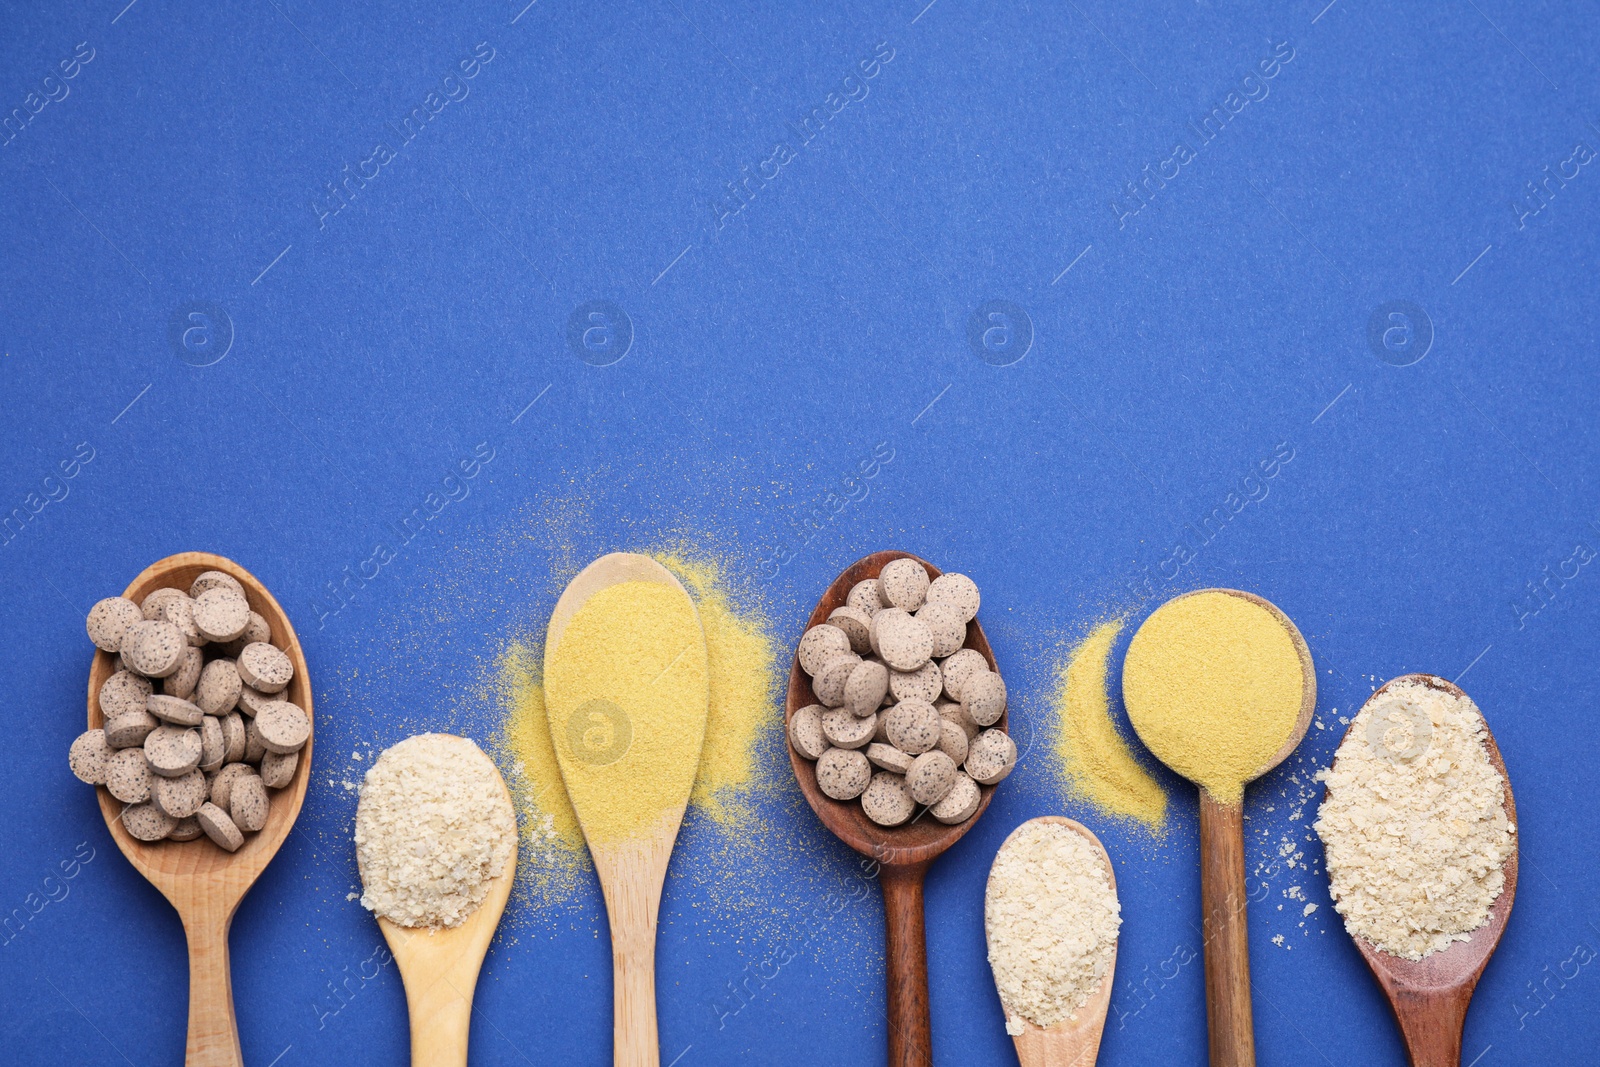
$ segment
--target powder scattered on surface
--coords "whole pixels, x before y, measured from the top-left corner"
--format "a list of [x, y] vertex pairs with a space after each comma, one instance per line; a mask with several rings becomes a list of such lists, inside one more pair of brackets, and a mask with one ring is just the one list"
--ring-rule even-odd
[[1045, 1029], [1070, 1019], [1098, 988], [1113, 960], [1120, 921], [1120, 906], [1107, 867], [1098, 850], [1083, 836], [1061, 823], [1032, 821], [1016, 830], [1001, 847], [991, 870], [986, 891], [985, 914], [989, 958], [1005, 1015], [1008, 1034], [1023, 1033], [1023, 1019]]
[[1274, 613], [1251, 600], [1220, 591], [1207, 590], [1174, 598], [1149, 616], [1130, 641], [1123, 668], [1124, 702], [1139, 739], [1168, 767], [1205, 788], [1222, 805], [1241, 803], [1244, 784], [1256, 777], [1292, 734], [1301, 709], [1305, 683], [1302, 664], [1290, 633]]
[[1067, 666], [1061, 671], [1055, 703], [1058, 720], [1057, 752], [1070, 790], [1109, 814], [1135, 819], [1156, 832], [1164, 826], [1168, 799], [1159, 784], [1136, 759], [1111, 718], [1107, 687], [1108, 662], [1113, 644], [1123, 626], [1123, 619], [1101, 623], [1072, 651]]
[[513, 859], [517, 840], [516, 818], [498, 772], [487, 756], [470, 739], [431, 732], [410, 737], [386, 750], [364, 776], [356, 816], [355, 841], [363, 887], [362, 906], [405, 927], [455, 927], [482, 904], [491, 883]]
[[1504, 807], [1505, 781], [1488, 758], [1482, 714], [1472, 701], [1413, 679], [1391, 685], [1358, 713], [1326, 776], [1328, 790], [1315, 826], [1325, 848], [1331, 896], [1350, 933], [1391, 954], [1415, 961], [1463, 940], [1487, 922], [1492, 905], [1504, 889], [1503, 864], [1516, 848]]

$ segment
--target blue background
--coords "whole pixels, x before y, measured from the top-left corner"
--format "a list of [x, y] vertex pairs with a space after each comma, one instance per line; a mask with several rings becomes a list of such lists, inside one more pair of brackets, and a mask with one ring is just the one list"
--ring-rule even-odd
[[[1600, 540], [1594, 363], [1599, 165], [1564, 162], [1600, 145], [1595, 5], [1466, 0], [1401, 7], [1360, 0], [1184, 4], [908, 2], [729, 8], [692, 0], [385, 5], [94, 3], [4, 6], [0, 115], [70, 89], [0, 141], [0, 509], [19, 516], [0, 547], [0, 669], [12, 742], [0, 748], [0, 909], [25, 921], [0, 944], [0, 1024], [7, 1062], [171, 1064], [182, 1054], [186, 966], [176, 915], [119, 857], [63, 754], [83, 723], [84, 611], [158, 557], [192, 547], [230, 555], [262, 577], [297, 620], [317, 690], [317, 771], [298, 829], [239, 911], [231, 940], [242, 1043], [252, 1065], [405, 1061], [404, 994], [391, 966], [339, 1004], [327, 992], [371, 958], [379, 933], [350, 893], [353, 753], [432, 727], [491, 738], [501, 713], [481, 688], [509, 634], [534, 635], [571, 567], [602, 552], [689, 537], [732, 557], [786, 645], [831, 577], [866, 551], [900, 546], [976, 578], [1021, 732], [1044, 746], [1055, 657], [1092, 622], [1201, 585], [1235, 585], [1268, 595], [1300, 624], [1318, 665], [1320, 730], [1251, 796], [1252, 954], [1262, 1063], [1403, 1063], [1386, 1005], [1334, 916], [1301, 796], [1372, 685], [1407, 670], [1461, 676], [1497, 734], [1517, 793], [1523, 871], [1510, 928], [1473, 1002], [1464, 1058], [1482, 1065], [1557, 1062], [1600, 1038], [1600, 968], [1570, 962], [1599, 947], [1594, 661], [1600, 580], [1579, 563]], [[880, 902], [791, 794], [770, 812], [791, 845], [768, 861], [720, 870], [714, 830], [691, 816], [668, 882], [659, 952], [662, 1062], [880, 1063], [885, 1055]], [[1116, 862], [1126, 920], [1103, 1064], [1203, 1063], [1203, 995], [1199, 948], [1193, 798], [1168, 775], [1174, 824], [1161, 842], [1065, 798], [1046, 760], [1025, 758], [979, 826], [933, 870], [928, 896], [935, 1050], [940, 1063], [1012, 1061], [982, 947], [981, 889], [995, 847], [1025, 817], [1064, 810], [1100, 831]], [[599, 895], [587, 879], [568, 902], [514, 905], [478, 986], [474, 1063], [607, 1062], [610, 970]], [[495, 459], [337, 613], [326, 594], [481, 441]], [[491, 58], [403, 147], [395, 130], [482, 42]], [[1281, 445], [1293, 456], [1207, 539], [1192, 528]], [[397, 152], [335, 213], [327, 189], [384, 140]], [[733, 1013], [728, 985], [792, 956]], [[781, 141], [790, 151], [734, 205], [725, 185], [758, 173]], [[94, 53], [69, 82], [43, 82], [81, 41]], [[1182, 140], [1195, 158], [1131, 196]], [[1208, 144], [1190, 126], [1220, 104], [1231, 118]], [[975, 308], [999, 299], [1015, 309], [968, 335]], [[594, 300], [602, 318], [569, 343], [569, 317]], [[1310, 872], [1275, 861], [1280, 841], [1300, 841]], [[805, 143], [797, 123], [819, 104], [831, 115]], [[1298, 883], [1318, 912], [1274, 907]], [[1565, 166], [1540, 209], [1527, 185]], [[48, 884], [83, 841], [94, 858]], [[854, 483], [876, 446], [894, 457]]]

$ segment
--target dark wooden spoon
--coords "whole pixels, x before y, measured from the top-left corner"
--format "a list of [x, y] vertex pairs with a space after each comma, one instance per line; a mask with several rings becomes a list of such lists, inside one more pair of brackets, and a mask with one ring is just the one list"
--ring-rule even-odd
[[[866, 817], [858, 801], [840, 802], [822, 794], [817, 784], [814, 764], [787, 746], [801, 791], [823, 824], [852, 849], [878, 862], [885, 907], [888, 996], [888, 1067], [926, 1067], [932, 1063], [923, 892], [928, 865], [969, 831], [993, 799], [994, 786], [980, 786], [981, 800], [973, 817], [958, 825], [944, 825], [924, 814], [896, 828], [881, 827]], [[856, 561], [832, 583], [810, 617], [807, 628], [826, 622], [830, 612], [843, 605], [854, 584], [878, 576], [885, 565], [898, 558], [916, 558], [934, 578], [941, 570], [908, 552], [882, 551]], [[817, 703], [809, 677], [794, 658], [786, 706], [786, 722], [799, 709]], [[976, 619], [968, 628], [965, 647], [978, 651], [998, 674], [993, 654]], [[1008, 712], [992, 728], [1007, 729]]]
[[[1387, 997], [1400, 1028], [1413, 1067], [1460, 1067], [1463, 1026], [1472, 994], [1505, 929], [1511, 911], [1518, 877], [1517, 834], [1512, 834], [1512, 849], [1503, 866], [1504, 888], [1492, 906], [1486, 925], [1472, 932], [1469, 939], [1414, 962], [1383, 952], [1362, 938], [1351, 937]], [[1504, 808], [1509, 824], [1517, 824], [1514, 797], [1501, 753], [1486, 723], [1484, 740], [1490, 762], [1505, 781]], [[1427, 674], [1407, 674], [1387, 682], [1368, 699], [1369, 703], [1397, 683], [1412, 681], [1462, 698], [1467, 695], [1450, 681]]]

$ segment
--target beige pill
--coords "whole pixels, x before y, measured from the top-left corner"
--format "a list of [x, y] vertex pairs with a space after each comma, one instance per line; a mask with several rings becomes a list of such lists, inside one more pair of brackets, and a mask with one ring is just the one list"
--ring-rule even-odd
[[161, 610], [166, 601], [176, 597], [181, 597], [185, 595], [180, 589], [163, 587], [157, 589], [146, 595], [141, 604], [142, 615], [145, 620], [154, 620], [162, 618]]
[[971, 675], [964, 684], [961, 702], [964, 712], [978, 725], [984, 727], [991, 726], [1000, 719], [1006, 708], [1006, 690], [1002, 679], [998, 674], [987, 671]]
[[945, 690], [952, 699], [959, 701], [962, 695], [961, 688], [967, 678], [976, 673], [989, 670], [987, 660], [976, 649], [960, 649], [941, 663]]
[[255, 718], [250, 718], [246, 723], [246, 734], [247, 740], [245, 762], [258, 765], [267, 750], [265, 745], [261, 739]]
[[943, 690], [942, 674], [937, 663], [930, 660], [917, 670], [909, 672], [894, 671], [889, 674], [889, 687], [897, 702], [914, 699], [932, 703], [939, 698]]
[[141, 748], [147, 736], [161, 723], [147, 711], [142, 709], [123, 713], [107, 720], [104, 729], [105, 737], [109, 747], [115, 750]]
[[188, 700], [193, 694], [204, 666], [204, 655], [201, 649], [192, 646], [185, 649], [181, 657], [178, 669], [162, 680], [162, 689], [165, 694]]
[[825, 710], [821, 705], [809, 705], [795, 711], [788, 724], [788, 737], [794, 750], [808, 759], [817, 760], [830, 746], [822, 728], [822, 716]]
[[942, 823], [952, 825], [961, 823], [972, 817], [981, 802], [981, 791], [972, 778], [959, 770], [949, 793], [929, 810], [935, 819]]
[[200, 728], [202, 751], [199, 769], [209, 772], [218, 770], [224, 764], [226, 753], [225, 742], [220, 720], [212, 716], [204, 716]]
[[941, 701], [935, 705], [943, 719], [956, 725], [961, 728], [969, 741], [982, 731], [966, 714], [959, 703], [951, 701]]
[[152, 683], [147, 679], [124, 670], [113, 673], [102, 685], [99, 694], [100, 707], [104, 718], [109, 719], [133, 711], [143, 711], [153, 690]]
[[941, 575], [930, 584], [926, 597], [927, 602], [949, 604], [957, 609], [964, 624], [972, 621], [978, 613], [980, 605], [979, 591], [975, 583], [964, 574], [949, 572]]
[[967, 757], [970, 741], [969, 736], [960, 723], [944, 717], [938, 749], [946, 753], [958, 766], [964, 763]]
[[113, 752], [106, 742], [104, 729], [88, 730], [77, 737], [69, 748], [69, 766], [75, 776], [87, 784], [96, 785], [105, 784], [108, 764]]
[[144, 621], [142, 612], [137, 604], [123, 597], [109, 597], [95, 603], [87, 616], [86, 629], [92, 642], [99, 648], [109, 653], [118, 653], [121, 649], [125, 634], [134, 624]]
[[193, 616], [196, 627], [207, 640], [220, 643], [234, 640], [244, 633], [250, 621], [250, 609], [243, 595], [224, 588], [217, 588], [206, 591], [193, 601]]
[[282, 754], [297, 751], [305, 745], [310, 733], [310, 720], [304, 711], [293, 703], [282, 701], [265, 708], [253, 719], [265, 750]]
[[939, 660], [960, 650], [965, 642], [967, 634], [966, 620], [961, 619], [959, 609], [947, 603], [929, 602], [916, 612], [916, 617], [927, 625], [934, 640], [933, 656]]
[[260, 765], [260, 776], [265, 785], [271, 788], [283, 788], [291, 782], [298, 764], [299, 753], [295, 752], [283, 754], [268, 752], [263, 755]]
[[846, 605], [836, 609], [829, 614], [828, 623], [842, 630], [848, 638], [851, 650], [864, 657], [871, 649], [869, 636], [871, 616], [864, 610]]
[[173, 696], [155, 694], [148, 698], [146, 707], [149, 712], [162, 721], [184, 726], [198, 726], [205, 716], [202, 709], [186, 700]]
[[197, 626], [194, 617], [194, 600], [186, 596], [167, 600], [163, 603], [161, 609], [161, 618], [177, 628], [184, 636], [189, 645], [198, 647], [206, 644], [206, 639]]
[[182, 631], [167, 620], [141, 621], [131, 628], [122, 650], [124, 663], [139, 674], [149, 678], [163, 678], [175, 672], [181, 664], [184, 651], [189, 645]]
[[196, 817], [192, 815], [188, 817], [176, 820], [174, 827], [165, 840], [180, 842], [193, 840], [201, 836], [203, 832]]
[[804, 633], [797, 646], [797, 656], [802, 669], [814, 678], [827, 662], [839, 654], [850, 651], [850, 641], [845, 632], [837, 627], [825, 623], [812, 627]]
[[850, 800], [862, 794], [872, 778], [872, 769], [866, 757], [861, 752], [851, 749], [831, 748], [818, 759], [816, 770], [818, 786], [825, 795], [841, 801]]
[[236, 708], [247, 717], [253, 717], [263, 708], [284, 699], [281, 694], [266, 694], [241, 683], [241, 689]]
[[857, 717], [845, 707], [828, 708], [821, 717], [823, 733], [832, 746], [843, 749], [859, 749], [870, 741], [877, 724], [877, 716]]
[[880, 711], [877, 715], [875, 728], [871, 741], [875, 743], [880, 743], [889, 744], [887, 732], [887, 724], [888, 716], [887, 711]]
[[197, 768], [201, 759], [202, 747], [200, 732], [192, 728], [175, 725], [161, 725], [149, 734], [144, 742], [143, 751], [148, 761], [152, 772], [163, 777], [176, 777], [184, 775]]
[[870, 782], [861, 796], [863, 812], [875, 823], [885, 826], [898, 826], [910, 818], [916, 806], [905, 785], [903, 776], [881, 770], [874, 773]]
[[179, 819], [194, 815], [207, 800], [209, 793], [204, 772], [196, 770], [179, 777], [171, 778], [156, 776], [151, 780], [151, 800], [159, 809], [175, 819]]
[[189, 592], [191, 598], [198, 599], [203, 593], [216, 589], [230, 590], [242, 597], [246, 594], [243, 586], [238, 580], [222, 571], [208, 570], [200, 574], [192, 583]]
[[901, 558], [884, 565], [878, 579], [884, 600], [890, 605], [911, 613], [921, 607], [930, 586], [930, 580], [924, 567], [914, 559]]
[[869, 578], [854, 585], [847, 596], [846, 602], [847, 606], [863, 611], [870, 617], [885, 606], [880, 585], [876, 578]]
[[220, 717], [224, 749], [224, 758], [226, 762], [237, 762], [243, 759], [247, 745], [247, 736], [243, 717], [236, 711]]
[[932, 636], [926, 625], [899, 608], [885, 608], [872, 617], [871, 638], [874, 649], [892, 669], [905, 672], [918, 670], [931, 658], [933, 644]]
[[265, 784], [259, 776], [252, 774], [240, 778], [234, 782], [231, 792], [228, 812], [235, 825], [242, 831], [257, 832], [265, 825], [270, 808], [270, 803]]
[[958, 771], [956, 763], [944, 752], [936, 748], [916, 757], [905, 777], [906, 786], [914, 802], [924, 805], [932, 805], [943, 799], [955, 784]]
[[997, 784], [1009, 774], [1015, 765], [1017, 757], [1016, 745], [1005, 732], [997, 729], [989, 729], [980, 734], [970, 745], [965, 767], [968, 774], [977, 782], [987, 785]]
[[905, 774], [910, 768], [916, 758], [896, 748], [892, 744], [878, 743], [870, 743], [865, 750], [866, 757], [874, 766], [899, 774]]
[[220, 646], [222, 654], [235, 659], [246, 645], [256, 642], [271, 643], [271, 629], [265, 618], [255, 611], [251, 611], [246, 629], [239, 637]]
[[861, 658], [853, 653], [846, 651], [837, 653], [822, 666], [813, 679], [813, 690], [819, 702], [831, 708], [843, 705], [845, 698], [845, 687], [856, 666], [862, 662]]
[[917, 699], [898, 703], [885, 713], [888, 719], [886, 733], [891, 743], [903, 751], [913, 755], [919, 755], [936, 747], [941, 735], [941, 717], [931, 704]]
[[210, 782], [209, 801], [226, 811], [229, 807], [233, 785], [242, 777], [255, 775], [254, 769], [246, 763], [230, 762], [214, 775]]
[[285, 653], [269, 644], [257, 642], [246, 646], [235, 662], [241, 678], [245, 684], [265, 693], [280, 693], [293, 677], [293, 664]]
[[237, 850], [243, 844], [243, 834], [225, 811], [213, 803], [205, 803], [196, 815], [197, 821], [207, 836], [217, 845], [230, 852]]
[[856, 715], [862, 717], [874, 714], [882, 704], [890, 683], [889, 671], [882, 663], [872, 660], [865, 660], [857, 663], [850, 673], [844, 688], [843, 706]]
[[204, 665], [191, 699], [208, 715], [224, 715], [233, 711], [239, 702], [243, 685], [232, 659], [216, 659]]
[[105, 785], [112, 796], [118, 800], [130, 804], [141, 803], [149, 799], [152, 776], [150, 766], [142, 748], [124, 748], [113, 753], [107, 763]]
[[151, 802], [133, 803], [123, 809], [120, 818], [124, 827], [135, 839], [146, 842], [159, 841], [168, 836], [178, 821], [162, 811]]

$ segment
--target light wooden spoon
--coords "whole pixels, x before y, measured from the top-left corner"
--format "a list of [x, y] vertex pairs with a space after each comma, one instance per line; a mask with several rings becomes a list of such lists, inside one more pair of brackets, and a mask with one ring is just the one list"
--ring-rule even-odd
[[[1113, 984], [1116, 960], [1116, 946], [1113, 942], [1111, 958], [1100, 984], [1072, 1017], [1045, 1030], [1023, 1018], [1024, 1032], [1013, 1037], [1021, 1067], [1094, 1067], [1103, 1035]], [[1045, 823], [1065, 826], [1086, 839], [1097, 851], [1109, 874], [1112, 893], [1116, 894], [1115, 874], [1108, 855], [1096, 835], [1078, 822], [1062, 816], [1043, 816], [1025, 822], [1009, 835], [1001, 849], [1022, 829], [1032, 824]]]
[[[1351, 937], [1384, 992], [1399, 1025], [1413, 1067], [1460, 1067], [1463, 1026], [1474, 989], [1504, 933], [1511, 912], [1518, 876], [1517, 834], [1512, 835], [1512, 850], [1503, 865], [1504, 888], [1492, 906], [1486, 925], [1473, 932], [1468, 939], [1414, 962], [1381, 951], [1361, 937]], [[1505, 782], [1503, 807], [1509, 824], [1516, 825], [1515, 801], [1503, 759], [1493, 736], [1485, 722], [1485, 746], [1489, 760]], [[1464, 691], [1442, 677], [1410, 673], [1391, 680], [1369, 697], [1368, 704], [1395, 684], [1411, 680], [1465, 699]]]
[[[692, 598], [670, 571], [649, 557], [630, 553], [612, 553], [597, 559], [572, 580], [552, 611], [545, 646], [546, 705], [552, 712], [559, 695], [552, 691], [550, 666], [569, 624], [592, 597], [619, 584], [646, 582], [670, 587], [683, 597], [696, 621], [697, 647], [666, 651], [665, 659], [686, 655], [686, 667], [698, 660], [698, 670], [671, 670], [677, 660], [666, 664], [656, 681], [657, 685], [694, 684], [700, 708], [699, 735], [694, 740], [695, 765], [680, 769], [681, 795], [645, 824], [624, 835], [596, 835], [599, 813], [589, 810], [581, 792], [573, 792], [574, 777], [598, 759], [574, 751], [571, 740], [552, 723], [552, 738], [561, 772], [591, 853], [608, 911], [614, 962], [614, 1062], [621, 1067], [657, 1067], [660, 1061], [655, 989], [655, 948], [658, 911], [666, 870], [694, 780], [709, 706], [709, 685], [704, 638]], [[626, 708], [630, 731], [650, 730], [649, 707]], [[628, 751], [624, 752], [602, 756], [606, 764], [626, 760]]]
[[[502, 916], [515, 880], [517, 863], [515, 851], [501, 872], [490, 884], [487, 895], [474, 912], [459, 926], [444, 929], [408, 928], [379, 915], [377, 921], [397, 963], [405, 987], [410, 1018], [411, 1051], [413, 1067], [466, 1067], [474, 990], [481, 966]], [[504, 791], [506, 785], [496, 768], [496, 778]]]
[[[165, 895], [180, 915], [188, 943], [190, 960], [189, 1009], [186, 1054], [187, 1067], [243, 1067], [231, 988], [228, 931], [239, 904], [288, 835], [300, 811], [310, 778], [313, 739], [308, 737], [290, 784], [272, 792], [268, 820], [260, 832], [246, 835], [241, 848], [229, 854], [204, 836], [187, 842], [140, 842], [125, 830], [119, 817], [123, 806], [102, 787], [97, 790], [101, 810], [114, 841], [133, 866]], [[138, 603], [156, 588], [175, 587], [187, 592], [196, 576], [213, 569], [234, 576], [244, 588], [250, 607], [270, 624], [273, 644], [289, 656], [295, 673], [284, 695], [314, 719], [307, 665], [293, 628], [281, 606], [255, 577], [235, 562], [209, 553], [185, 552], [157, 561], [135, 578], [122, 595]], [[114, 669], [112, 654], [96, 651], [89, 675], [88, 728], [97, 730], [105, 724], [97, 693]]]

